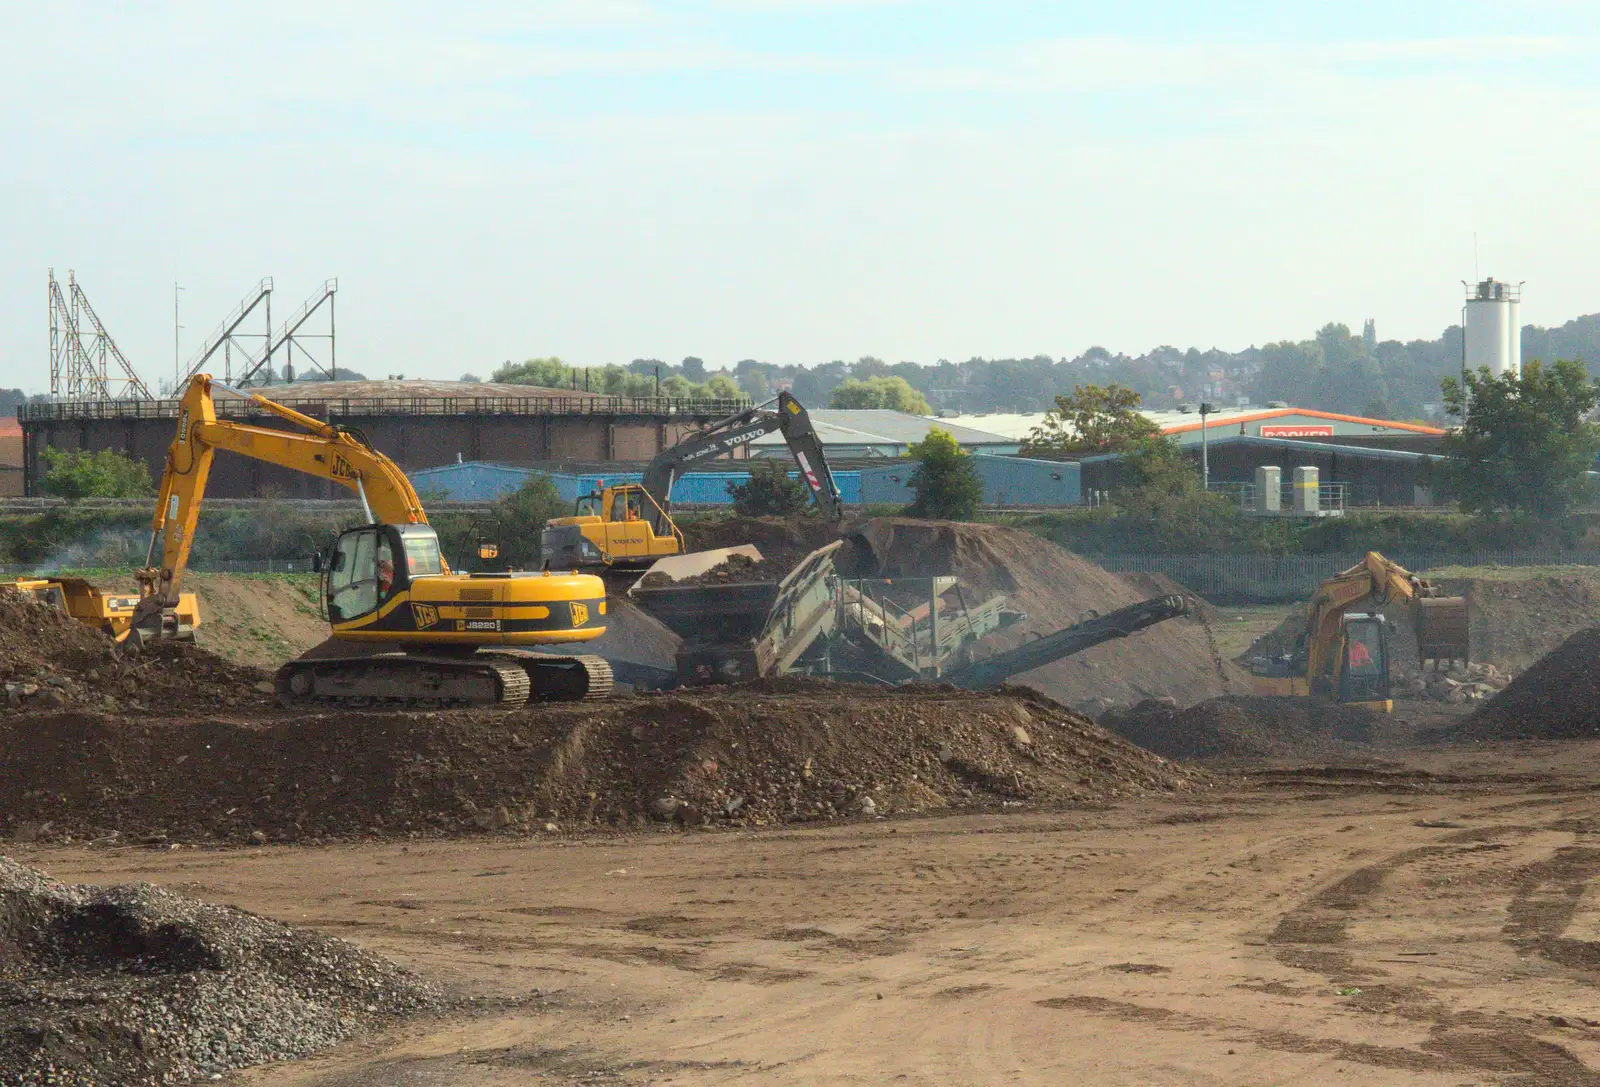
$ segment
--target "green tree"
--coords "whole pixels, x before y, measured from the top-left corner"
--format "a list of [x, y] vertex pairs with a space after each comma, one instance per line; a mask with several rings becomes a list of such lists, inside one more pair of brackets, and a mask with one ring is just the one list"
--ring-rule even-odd
[[745, 398], [743, 393], [733, 379], [724, 373], [716, 373], [709, 378], [703, 387], [704, 395], [712, 398], [729, 399], [737, 400]]
[[1060, 395], [1055, 398], [1056, 405], [1030, 433], [1020, 451], [1025, 455], [1047, 453], [1075, 456], [1085, 456], [1128, 451], [1160, 436], [1160, 427], [1137, 411], [1141, 399], [1139, 393], [1115, 383], [1103, 387], [1096, 385], [1077, 385], [1071, 396]]
[[550, 388], [571, 388], [573, 368], [564, 363], [559, 357], [531, 358], [521, 363], [506, 362], [491, 374], [490, 382], [527, 385]]
[[505, 495], [495, 503], [491, 516], [499, 521], [499, 562], [512, 570], [537, 568], [541, 557], [541, 534], [546, 521], [569, 512], [550, 477], [538, 472], [531, 474], [517, 490]]
[[45, 470], [38, 486], [41, 493], [72, 500], [90, 497], [123, 498], [145, 497], [155, 493], [150, 473], [145, 463], [116, 450], [86, 451], [66, 451], [46, 447], [40, 452]]
[[850, 379], [837, 386], [830, 394], [829, 407], [844, 409], [891, 409], [911, 414], [926, 415], [932, 411], [925, 398], [901, 376], [878, 376], [862, 380]]
[[1559, 360], [1547, 368], [1534, 359], [1524, 364], [1520, 374], [1509, 372], [1497, 378], [1486, 368], [1464, 374], [1464, 382], [1448, 377], [1441, 383], [1447, 412], [1462, 422], [1445, 436], [1445, 480], [1466, 511], [1489, 515], [1502, 511], [1527, 512], [1546, 519], [1560, 514], [1580, 498], [1600, 450], [1600, 426], [1585, 418], [1600, 402], [1600, 386], [1590, 380], [1581, 361]]
[[750, 480], [743, 484], [729, 484], [726, 489], [733, 499], [736, 512], [744, 516], [790, 516], [803, 512], [810, 502], [809, 488], [798, 478], [791, 478], [785, 464], [775, 459], [757, 458], [747, 462], [750, 470]]
[[907, 454], [918, 463], [910, 478], [910, 484], [917, 497], [905, 511], [909, 516], [933, 520], [972, 520], [982, 500], [982, 484], [973, 458], [964, 451], [949, 432], [933, 427], [923, 441], [911, 444]]

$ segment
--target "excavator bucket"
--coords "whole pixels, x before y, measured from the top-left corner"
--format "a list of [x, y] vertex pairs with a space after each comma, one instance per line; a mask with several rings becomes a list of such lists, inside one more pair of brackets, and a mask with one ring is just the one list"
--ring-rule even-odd
[[1469, 613], [1467, 601], [1464, 597], [1423, 597], [1416, 600], [1412, 615], [1421, 661], [1460, 661], [1464, 663], [1469, 660]]

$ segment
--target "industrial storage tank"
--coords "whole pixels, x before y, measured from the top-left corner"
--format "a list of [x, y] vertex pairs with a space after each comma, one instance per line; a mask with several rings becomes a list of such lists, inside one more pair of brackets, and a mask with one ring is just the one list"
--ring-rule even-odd
[[1468, 370], [1486, 366], [1497, 377], [1507, 373], [1520, 373], [1521, 361], [1520, 328], [1520, 284], [1512, 285], [1489, 278], [1468, 286], [1464, 320], [1465, 353], [1464, 365]]

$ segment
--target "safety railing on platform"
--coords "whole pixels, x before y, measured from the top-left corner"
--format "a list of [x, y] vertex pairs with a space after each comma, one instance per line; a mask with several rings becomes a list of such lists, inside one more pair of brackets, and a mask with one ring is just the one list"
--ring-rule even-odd
[[[684, 415], [713, 418], [734, 414], [751, 406], [748, 400], [727, 398], [625, 397], [616, 396], [570, 397], [546, 396], [333, 398], [294, 398], [267, 387], [256, 391], [279, 403], [316, 418], [366, 418], [383, 416], [606, 415]], [[180, 401], [168, 400], [111, 401], [105, 400], [21, 404], [17, 416], [23, 423], [85, 420], [176, 419]], [[215, 406], [220, 417], [251, 417], [267, 414], [253, 401], [218, 398]]]

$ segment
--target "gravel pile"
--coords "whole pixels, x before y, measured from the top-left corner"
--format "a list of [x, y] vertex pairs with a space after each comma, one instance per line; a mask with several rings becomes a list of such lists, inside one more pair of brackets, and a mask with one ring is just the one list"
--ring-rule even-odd
[[237, 665], [188, 643], [160, 643], [140, 653], [128, 643], [120, 644], [53, 607], [7, 587], [0, 591], [0, 714], [81, 707], [113, 712], [182, 706], [203, 709], [274, 709], [277, 705], [270, 692], [256, 687], [271, 678], [265, 670]]
[[1453, 731], [1454, 738], [1472, 740], [1520, 739], [1585, 739], [1600, 736], [1600, 628], [1590, 628], [1571, 635], [1561, 646], [1539, 659]]
[[22, 1087], [49, 1084], [135, 1087], [189, 1081], [260, 1062], [301, 1057], [334, 1044], [361, 1028], [438, 1005], [437, 991], [395, 966], [338, 939], [289, 928], [241, 911], [200, 903], [145, 884], [107, 888], [65, 885], [0, 856], [0, 1083]]
[[1169, 701], [1149, 699], [1126, 710], [1106, 713], [1099, 723], [1138, 746], [1170, 758], [1327, 758], [1348, 751], [1348, 745], [1368, 742], [1378, 718], [1372, 710], [1305, 698], [1280, 698], [1256, 696], [1228, 696], [1181, 709]]
[[1124, 743], [1090, 721], [1043, 698], [929, 687], [884, 689], [787, 678], [770, 682], [588, 704], [553, 705], [511, 712], [329, 713], [250, 723], [217, 717], [163, 720], [65, 713], [0, 722], [0, 832], [10, 837], [114, 841], [297, 840], [375, 835], [389, 837], [644, 824], [663, 818], [692, 823], [764, 824], [852, 815], [870, 804], [873, 813], [990, 808], [1009, 802], [1074, 805], [1142, 792], [1186, 790], [1206, 779]]

